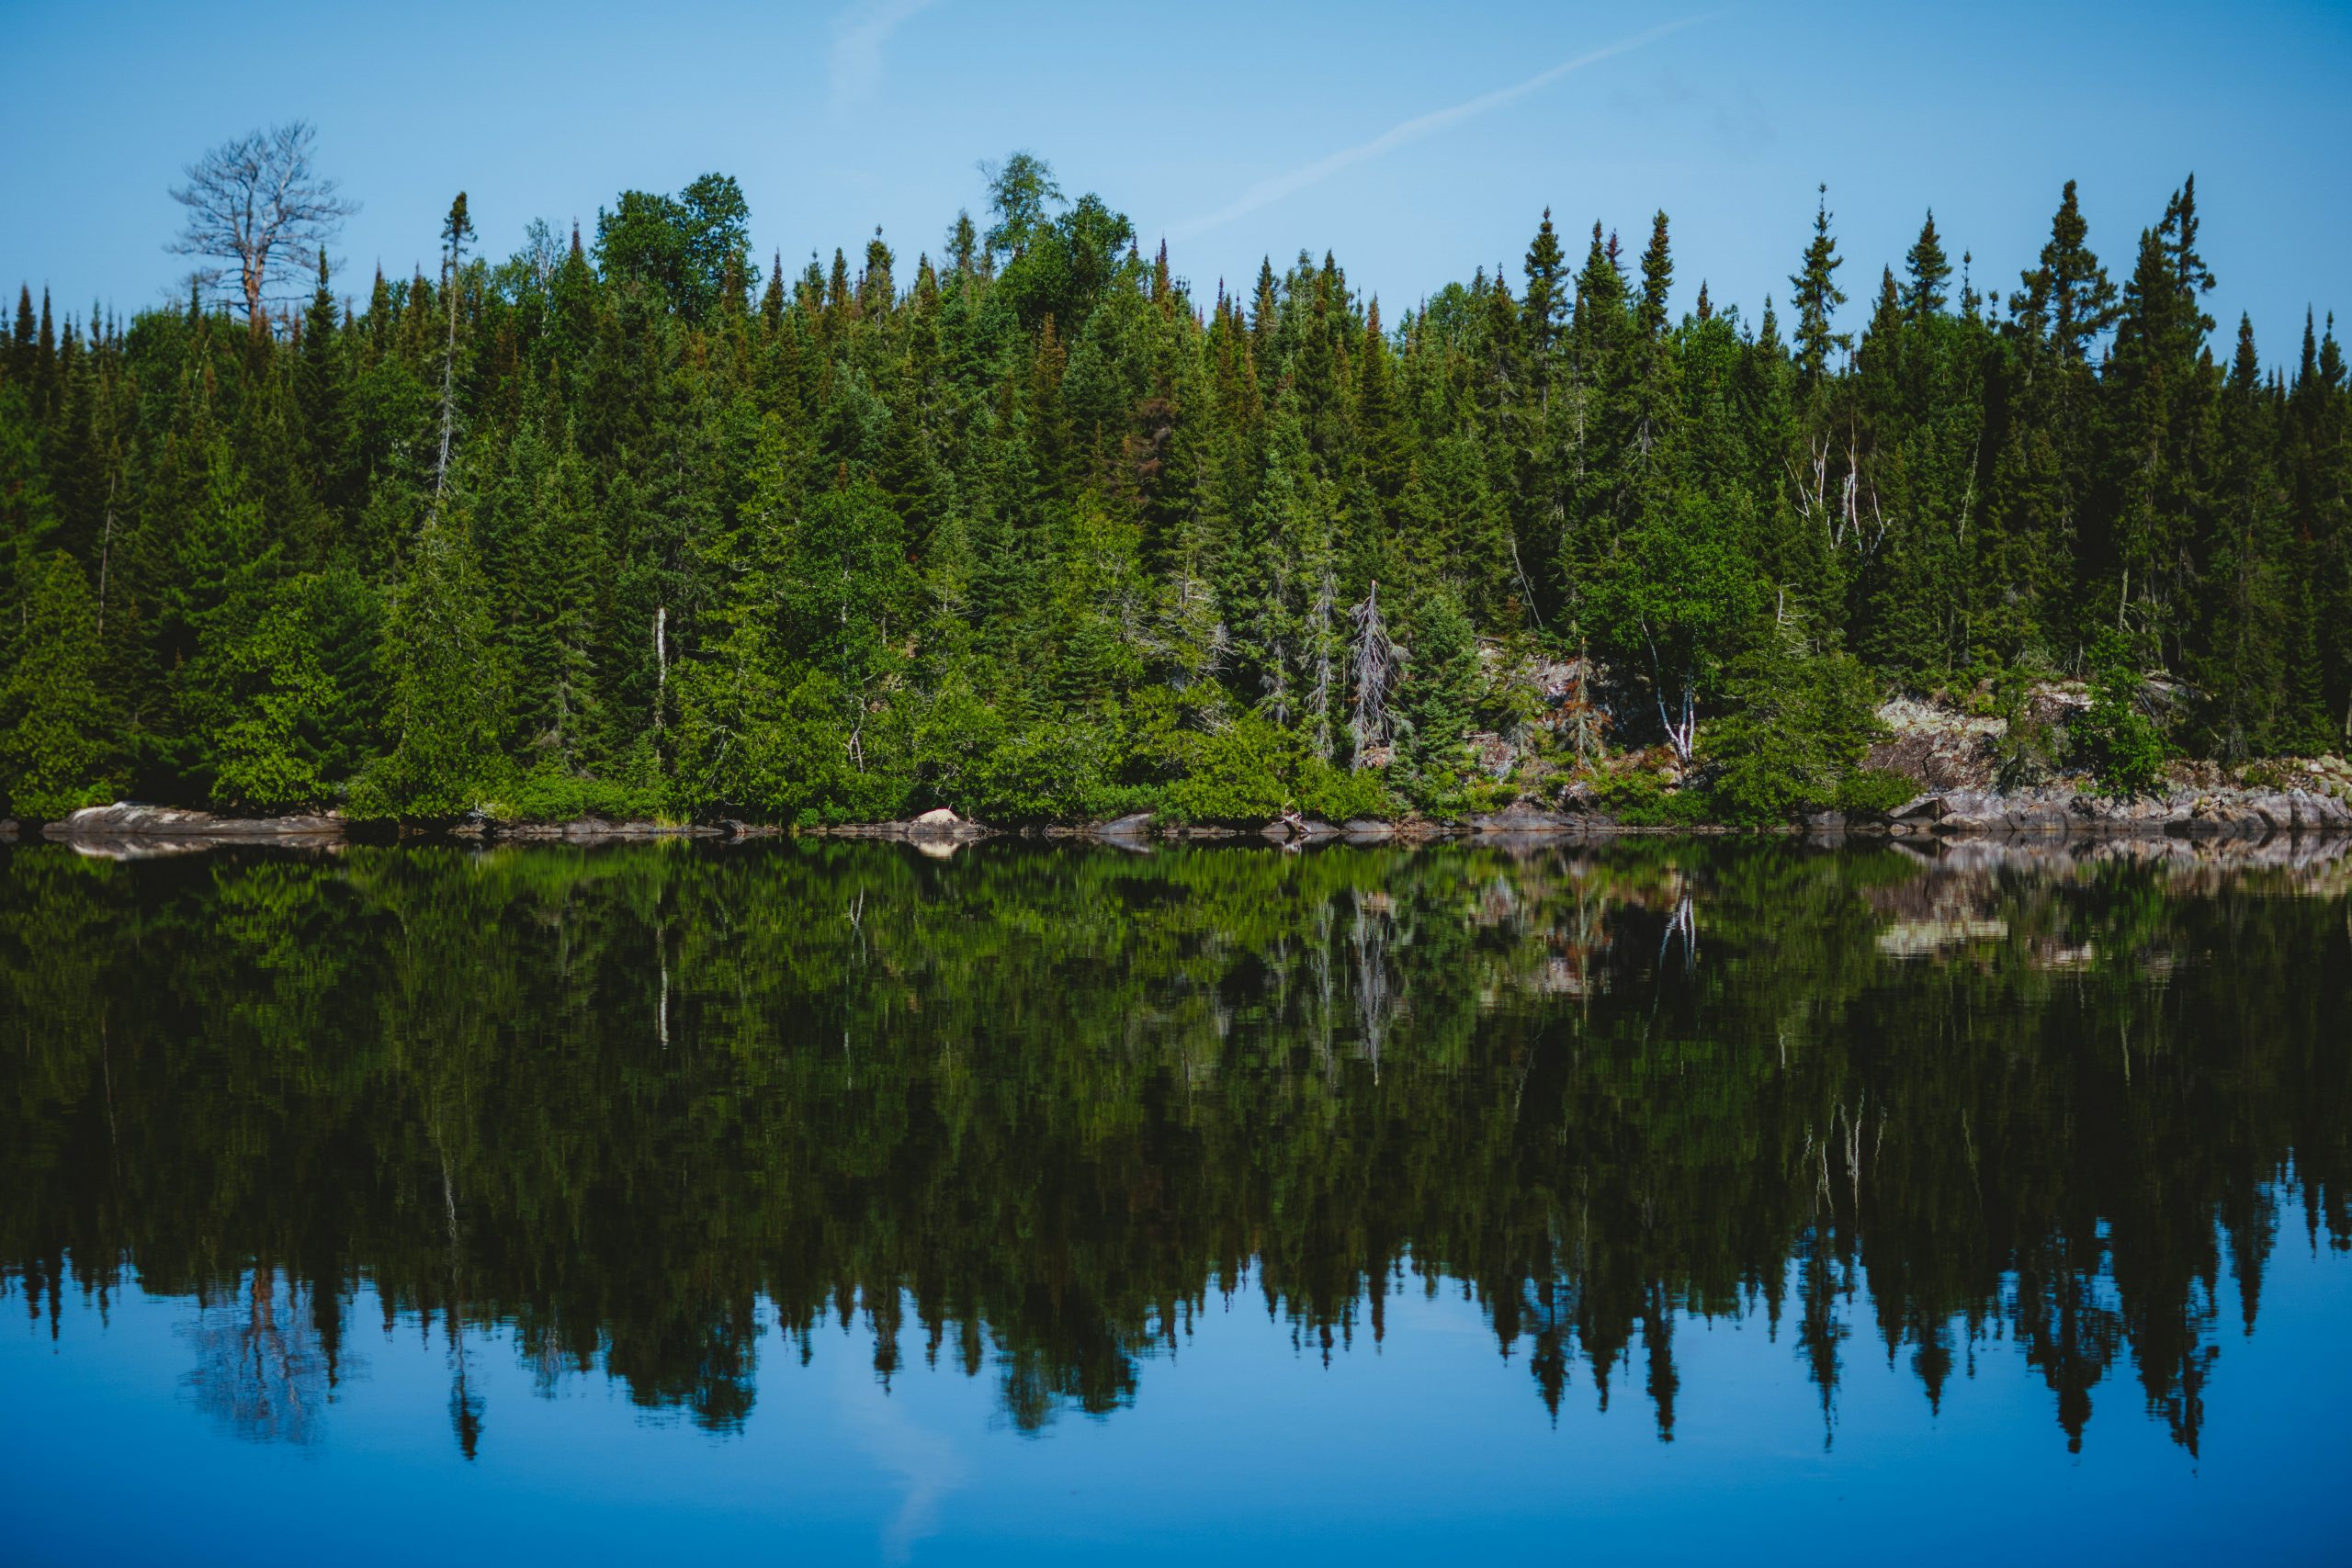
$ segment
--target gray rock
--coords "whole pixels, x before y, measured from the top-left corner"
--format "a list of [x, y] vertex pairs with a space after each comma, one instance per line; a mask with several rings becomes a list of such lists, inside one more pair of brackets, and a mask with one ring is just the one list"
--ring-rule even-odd
[[923, 813], [908, 822], [891, 825], [899, 829], [895, 836], [919, 840], [969, 840], [988, 836], [989, 829], [961, 818], [948, 808], [939, 807]]
[[558, 841], [571, 843], [591, 843], [681, 838], [715, 838], [722, 835], [722, 827], [711, 824], [673, 824], [642, 819], [615, 819], [592, 816], [560, 822], [539, 823], [502, 823], [492, 826], [495, 837], [521, 841]]
[[1583, 826], [1577, 818], [1521, 802], [1496, 812], [1473, 815], [1465, 818], [1464, 825], [1473, 834], [1512, 833], [1552, 833], [1575, 830]]
[[344, 838], [346, 823], [338, 812], [268, 818], [228, 817], [207, 812], [119, 802], [109, 806], [83, 808], [62, 821], [43, 825], [43, 838], [70, 842], [142, 838], [218, 841], [332, 841]]

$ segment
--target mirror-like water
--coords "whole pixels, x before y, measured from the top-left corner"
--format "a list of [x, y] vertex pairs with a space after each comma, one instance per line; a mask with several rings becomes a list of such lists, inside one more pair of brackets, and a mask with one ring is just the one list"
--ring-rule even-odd
[[887, 843], [246, 852], [116, 863], [36, 845], [0, 857], [0, 1257], [6, 1526], [26, 1557], [224, 1560], [304, 1539], [346, 1561], [748, 1551], [834, 1561], [1272, 1556], [1369, 1561], [1436, 1551], [1728, 1550], [1774, 1562], [1818, 1555], [1826, 1530], [1880, 1529], [1909, 1557], [2333, 1556], [2352, 1519], [2352, 863], [2336, 846], [2282, 846], [2226, 864], [2165, 845], [2041, 853], [1645, 840], [1600, 847], [1118, 851], [990, 844], [935, 861]]

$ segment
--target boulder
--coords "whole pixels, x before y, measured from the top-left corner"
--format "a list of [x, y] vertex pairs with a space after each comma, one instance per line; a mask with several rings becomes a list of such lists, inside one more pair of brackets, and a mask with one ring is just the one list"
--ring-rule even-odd
[[988, 829], [962, 818], [947, 807], [937, 807], [921, 814], [907, 823], [896, 825], [898, 835], [915, 840], [968, 840], [986, 836]]
[[60, 821], [43, 825], [44, 838], [67, 842], [146, 838], [232, 842], [319, 842], [341, 840], [346, 826], [339, 812], [266, 818], [245, 818], [123, 802], [85, 808]]
[[1589, 780], [1578, 780], [1565, 787], [1560, 793], [1560, 806], [1566, 812], [1585, 814], [1598, 813], [1601, 808], [1599, 793]]

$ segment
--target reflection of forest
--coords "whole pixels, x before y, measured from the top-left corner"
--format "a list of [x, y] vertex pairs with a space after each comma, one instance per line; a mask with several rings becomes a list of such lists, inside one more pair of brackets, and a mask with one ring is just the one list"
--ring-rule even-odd
[[2192, 1447], [2228, 1296], [2252, 1330], [2284, 1182], [2299, 1186], [2312, 1245], [2347, 1245], [2352, 967], [2342, 858], [2234, 866], [2114, 848], [2039, 858], [1982, 847], [1949, 856], [1656, 840], [1591, 848], [1097, 852], [994, 844], [943, 863], [879, 844], [352, 851], [329, 860], [248, 854], [117, 865], [27, 847], [0, 865], [0, 1002], [21, 1042], [0, 1055], [0, 1266], [37, 1315], [75, 1280], [195, 1296], [198, 1399], [250, 1433], [304, 1439], [320, 1422], [358, 1280], [451, 1333], [452, 1426], [469, 1452], [485, 1416], [465, 1380], [465, 1333], [503, 1323], [547, 1379], [601, 1367], [641, 1401], [725, 1428], [751, 1411], [763, 1323], [801, 1352], [824, 1320], [865, 1317], [885, 1377], [910, 1353], [995, 1376], [1015, 1423], [1117, 1407], [1213, 1291], [1251, 1288], [1326, 1354], [1383, 1323], [1396, 1281], [1465, 1283], [1553, 1408], [1580, 1379], [1595, 1400], [1636, 1379], [1673, 1435], [1678, 1318], [1758, 1315], [1804, 1359], [1832, 1422], [1842, 1360], [1866, 1335], [1913, 1366], [1930, 1402], [1981, 1342], [2018, 1340], [2078, 1443], [2098, 1387], [2128, 1366], [2145, 1404]]

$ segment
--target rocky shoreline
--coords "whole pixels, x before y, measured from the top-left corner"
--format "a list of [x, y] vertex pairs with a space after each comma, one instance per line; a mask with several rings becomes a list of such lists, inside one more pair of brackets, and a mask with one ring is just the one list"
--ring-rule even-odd
[[[1335, 824], [1292, 816], [1257, 827], [1167, 823], [1142, 812], [1102, 822], [1003, 829], [969, 821], [943, 807], [908, 820], [787, 829], [738, 820], [684, 823], [587, 818], [558, 823], [498, 821], [482, 816], [426, 828], [352, 822], [334, 812], [282, 817], [244, 817], [126, 802], [87, 808], [38, 829], [39, 837], [99, 852], [161, 854], [239, 844], [328, 847], [352, 840], [417, 839], [583, 844], [671, 840], [737, 840], [786, 834], [902, 841], [936, 854], [984, 839], [1005, 836], [1091, 841], [1139, 849], [1159, 840], [1226, 841], [1253, 839], [1287, 845], [1336, 841], [1361, 843], [1631, 835], [1725, 834], [1750, 830], [1711, 825], [1665, 827], [1623, 822], [1596, 807], [1563, 810], [1525, 803], [1453, 821], [1358, 819]], [[2352, 836], [2352, 804], [2326, 790], [2181, 787], [2154, 796], [2116, 800], [2059, 787], [2001, 792], [1968, 788], [1927, 792], [1883, 817], [1818, 812], [1778, 830], [1815, 837], [2057, 840], [2107, 838], [2259, 840]], [[0, 840], [25, 836], [21, 825], [0, 821]]]

